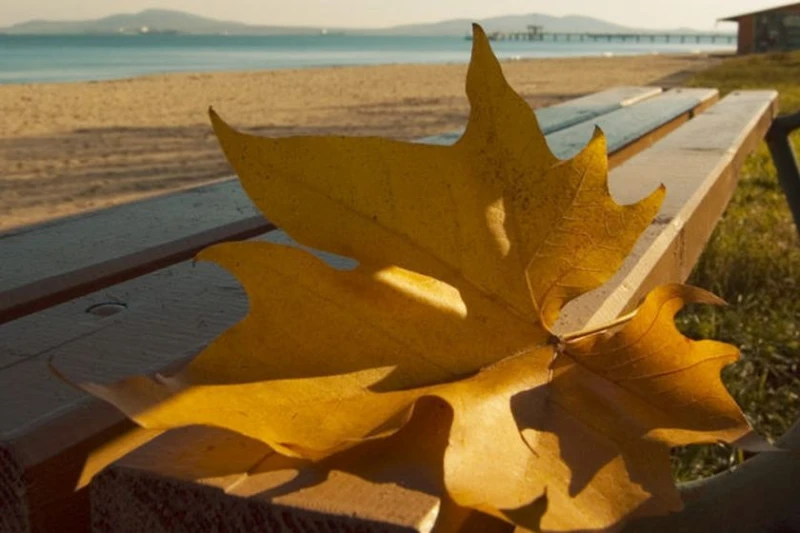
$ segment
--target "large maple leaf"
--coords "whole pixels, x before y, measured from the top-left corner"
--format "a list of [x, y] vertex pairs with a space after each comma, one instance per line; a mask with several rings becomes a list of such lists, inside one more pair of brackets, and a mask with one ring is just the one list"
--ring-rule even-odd
[[629, 515], [666, 512], [682, 506], [669, 472], [668, 447], [692, 442], [735, 441], [750, 432], [744, 417], [719, 381], [719, 369], [737, 356], [736, 348], [718, 343], [689, 341], [674, 328], [673, 315], [684, 301], [713, 301], [705, 292], [675, 285], [653, 291], [634, 318], [616, 331], [566, 340], [555, 337], [549, 329], [565, 302], [604, 283], [614, 273], [659, 209], [663, 188], [634, 205], [618, 206], [607, 191], [607, 150], [600, 130], [574, 159], [554, 158], [530, 108], [509, 86], [482, 30], [476, 26], [466, 88], [472, 110], [464, 134], [453, 146], [432, 146], [377, 138], [323, 137], [260, 138], [233, 130], [212, 111], [211, 118], [222, 147], [248, 194], [263, 213], [303, 245], [353, 258], [359, 263], [353, 270], [335, 270], [305, 250], [263, 242], [221, 243], [198, 255], [231, 271], [245, 287], [250, 304], [249, 315], [214, 341], [181, 371], [170, 377], [133, 377], [109, 386], [86, 385], [86, 389], [114, 404], [144, 428], [164, 429], [193, 424], [219, 426], [265, 442], [283, 455], [321, 460], [366, 441], [391, 440], [410, 419], [420, 398], [433, 396], [448, 403], [452, 416], [438, 420], [448, 438], [441, 448], [443, 497], [534, 530], [612, 529]]

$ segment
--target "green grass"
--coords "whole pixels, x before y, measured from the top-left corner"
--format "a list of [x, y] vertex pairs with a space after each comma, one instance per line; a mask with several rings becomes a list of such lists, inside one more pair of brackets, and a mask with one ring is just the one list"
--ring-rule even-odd
[[[766, 147], [763, 143], [746, 162], [734, 196], [691, 276], [689, 283], [708, 289], [725, 299], [730, 304], [725, 308], [695, 307], [681, 314], [678, 323], [684, 332], [693, 338], [712, 338], [736, 345], [742, 352], [741, 360], [723, 371], [723, 380], [756, 429], [771, 438], [779, 437], [800, 415], [800, 253], [800, 241]], [[727, 59], [720, 65], [697, 75], [689, 85], [720, 88], [721, 96], [733, 90], [766, 88], [778, 90], [781, 113], [800, 111], [800, 52], [792, 52]], [[692, 446], [675, 451], [673, 458], [674, 473], [679, 480], [689, 480], [719, 472], [742, 460], [742, 456], [723, 446]], [[792, 139], [797, 154], [800, 143], [800, 132], [794, 132]]]

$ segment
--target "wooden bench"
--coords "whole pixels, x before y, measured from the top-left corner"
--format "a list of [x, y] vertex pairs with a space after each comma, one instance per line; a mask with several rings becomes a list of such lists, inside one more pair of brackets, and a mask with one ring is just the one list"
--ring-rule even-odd
[[[91, 484], [91, 505], [88, 491], [72, 491], [88, 453], [133, 427], [116, 410], [65, 385], [48, 370], [52, 358], [71, 375], [105, 383], [129, 375], [163, 370], [186, 359], [244, 316], [248, 303], [238, 283], [219, 267], [189, 261], [198, 250], [218, 241], [251, 238], [288, 242], [288, 238], [257, 213], [234, 179], [208, 186], [15, 231], [0, 236], [0, 533], [38, 531], [111, 531], [285, 530], [294, 531], [429, 531], [439, 510], [439, 500], [427, 493], [425, 482], [397, 469], [390, 460], [373, 462], [358, 474], [335, 470], [322, 481], [303, 465], [286, 462], [285, 468], [249, 477], [244, 474], [261, 461], [267, 451], [263, 445], [226, 432], [194, 427], [167, 433], [120, 460]], [[595, 123], [606, 132], [611, 167], [610, 188], [620, 203], [633, 202], [663, 182], [669, 191], [661, 213], [642, 237], [618, 275], [606, 286], [570, 304], [560, 325], [574, 330], [611, 319], [632, 306], [654, 285], [687, 278], [731, 195], [743, 160], [762, 138], [776, 113], [776, 93], [769, 91], [736, 92], [719, 101], [717, 90], [619, 87], [536, 111], [552, 150], [560, 157], [572, 156], [588, 140]], [[482, 531], [503, 525], [470, 514], [464, 521]], [[419, 140], [430, 143], [452, 143], [459, 132]], [[236, 463], [218, 461], [233, 450]]]

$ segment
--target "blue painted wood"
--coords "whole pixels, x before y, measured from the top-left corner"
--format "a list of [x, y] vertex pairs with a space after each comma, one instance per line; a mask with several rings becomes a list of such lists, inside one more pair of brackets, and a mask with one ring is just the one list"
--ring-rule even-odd
[[[548, 107], [536, 109], [535, 113], [541, 129], [546, 135], [601, 116], [638, 103], [661, 93], [661, 89], [656, 87], [616, 87]], [[416, 141], [421, 143], [446, 145], [455, 143], [463, 133], [464, 129], [423, 138]]]
[[605, 133], [608, 153], [613, 153], [636, 141], [662, 125], [691, 112], [700, 105], [711, 102], [718, 97], [717, 89], [696, 88], [698, 89], [673, 89], [631, 106], [626, 106], [589, 120], [555, 132], [547, 137], [548, 143], [556, 156], [562, 159], [571, 158], [583, 148], [590, 139], [596, 125]]

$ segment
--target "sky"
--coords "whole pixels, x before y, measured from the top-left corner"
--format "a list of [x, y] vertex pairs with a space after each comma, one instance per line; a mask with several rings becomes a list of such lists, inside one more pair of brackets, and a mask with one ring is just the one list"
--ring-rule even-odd
[[469, 18], [476, 19], [506, 14], [543, 13], [553, 15], [577, 14], [590, 16], [629, 26], [643, 28], [669, 28], [688, 27], [698, 29], [735, 30], [735, 23], [715, 23], [719, 18], [789, 3], [763, 0], [560, 0], [556, 3], [551, 0], [28, 0], [22, 1], [0, 0], [0, 27], [32, 19], [47, 19], [68, 20], [95, 18], [122, 12], [135, 12], [149, 8], [174, 9], [219, 19], [234, 20], [253, 24], [337, 27], [382, 27], [409, 23], [430, 22], [454, 18]]

